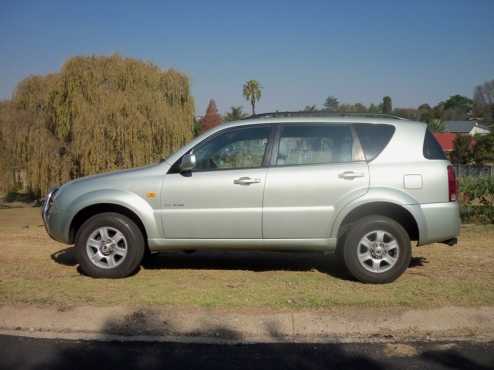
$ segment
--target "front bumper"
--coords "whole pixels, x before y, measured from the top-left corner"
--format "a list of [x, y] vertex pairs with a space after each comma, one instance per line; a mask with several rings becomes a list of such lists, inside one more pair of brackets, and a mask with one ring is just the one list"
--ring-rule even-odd
[[63, 232], [61, 232], [60, 227], [56, 227], [61, 223], [57, 221], [57, 213], [54, 207], [54, 198], [59, 188], [56, 188], [49, 191], [46, 197], [42, 202], [41, 210], [41, 214], [45, 229], [49, 236], [53, 239], [60, 242], [66, 243], [65, 238], [63, 238]]

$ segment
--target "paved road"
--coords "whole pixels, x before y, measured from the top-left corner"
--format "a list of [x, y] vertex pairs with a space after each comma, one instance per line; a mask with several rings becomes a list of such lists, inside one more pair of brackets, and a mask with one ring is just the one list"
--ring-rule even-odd
[[368, 369], [494, 369], [494, 343], [424, 343], [402, 344], [253, 344], [235, 345], [121, 342], [96, 342], [38, 339], [8, 336], [0, 336], [0, 369], [41, 369], [45, 370], [72, 369], [120, 369], [145, 370], [164, 369], [199, 369], [203, 370], [240, 369]]

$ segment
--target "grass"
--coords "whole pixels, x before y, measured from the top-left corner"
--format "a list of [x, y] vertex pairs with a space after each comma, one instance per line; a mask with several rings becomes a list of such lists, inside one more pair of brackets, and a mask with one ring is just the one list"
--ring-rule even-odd
[[453, 248], [438, 244], [414, 248], [412, 266], [394, 283], [386, 285], [365, 285], [351, 280], [337, 263], [335, 257], [318, 254], [246, 253], [199, 253], [195, 254], [169, 253], [152, 257], [135, 277], [119, 280], [97, 280], [80, 275], [76, 267], [71, 248], [49, 239], [42, 226], [38, 208], [0, 209], [0, 304], [25, 304], [65, 306], [84, 305], [154, 305], [176, 307], [181, 309], [210, 308], [229, 310], [326, 310], [353, 306], [374, 307], [399, 307], [424, 308], [453, 305], [466, 306], [494, 305], [494, 225], [472, 225], [463, 227], [459, 245]]

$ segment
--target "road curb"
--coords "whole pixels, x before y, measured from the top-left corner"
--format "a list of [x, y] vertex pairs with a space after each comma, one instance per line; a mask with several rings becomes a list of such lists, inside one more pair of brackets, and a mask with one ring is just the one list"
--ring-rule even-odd
[[398, 342], [403, 343], [426, 342], [466, 342], [485, 343], [494, 341], [494, 332], [487, 335], [469, 336], [453, 336], [449, 335], [439, 336], [407, 336], [403, 337], [398, 335], [394, 336], [390, 335], [386, 336], [358, 336], [336, 337], [285, 337], [281, 338], [251, 337], [239, 339], [231, 339], [203, 336], [182, 336], [168, 335], [164, 336], [154, 335], [120, 335], [99, 333], [79, 332], [67, 332], [19, 330], [0, 329], [0, 335], [42, 339], [84, 341], [109, 342], [152, 342], [198, 344], [227, 345], [269, 344], [296, 343], [340, 344], [353, 343], [393, 343]]
[[356, 308], [317, 312], [242, 313], [201, 310], [190, 312], [152, 307], [93, 307], [89, 306], [68, 308], [21, 306], [0, 306], [0, 334], [59, 339], [121, 341], [163, 341], [189, 343], [251, 343], [322, 342], [326, 343], [410, 341], [473, 340], [487, 341], [494, 340], [494, 307], [479, 307], [475, 308], [449, 307], [425, 310], [413, 310], [401, 308], [385, 309], [370, 309]]

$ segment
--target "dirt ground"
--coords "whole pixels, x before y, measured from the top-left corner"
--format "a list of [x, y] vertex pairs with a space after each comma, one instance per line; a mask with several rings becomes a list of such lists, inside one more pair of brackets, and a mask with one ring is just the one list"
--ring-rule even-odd
[[413, 259], [410, 267], [400, 279], [389, 285], [366, 285], [352, 280], [336, 262], [335, 257], [318, 254], [256, 253], [167, 253], [152, 257], [135, 276], [120, 280], [97, 280], [81, 275], [74, 260], [72, 248], [49, 239], [42, 225], [39, 208], [20, 208], [0, 209], [0, 305], [7, 306], [23, 305], [54, 306], [61, 310], [83, 305], [88, 306], [158, 306], [162, 308], [178, 307], [182, 310], [207, 309], [241, 312], [274, 312], [319, 311], [347, 307], [391, 308], [396, 307], [427, 309], [449, 306], [478, 307], [494, 305], [494, 225], [463, 226], [459, 245], [452, 247], [437, 244], [413, 248]]

